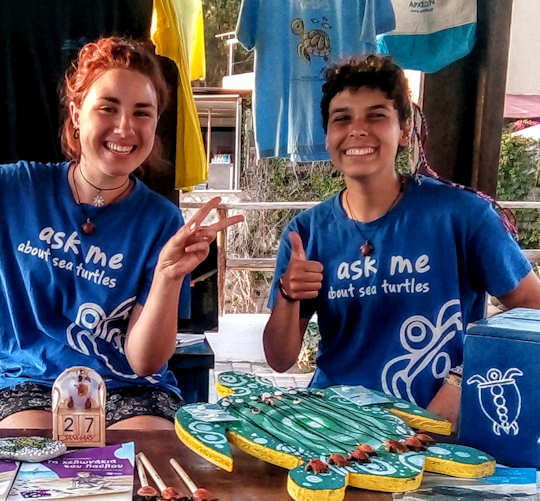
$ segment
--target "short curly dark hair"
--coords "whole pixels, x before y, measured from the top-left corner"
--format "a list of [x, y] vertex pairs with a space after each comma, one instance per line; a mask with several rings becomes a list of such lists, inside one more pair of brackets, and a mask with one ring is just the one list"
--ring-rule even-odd
[[404, 126], [411, 116], [411, 109], [410, 92], [406, 78], [402, 69], [387, 56], [367, 55], [360, 57], [352, 57], [332, 65], [325, 72], [325, 82], [322, 88], [321, 110], [324, 130], [326, 134], [329, 117], [329, 108], [331, 100], [340, 92], [347, 88], [357, 89], [363, 86], [381, 90], [393, 102], [398, 114], [400, 125]]

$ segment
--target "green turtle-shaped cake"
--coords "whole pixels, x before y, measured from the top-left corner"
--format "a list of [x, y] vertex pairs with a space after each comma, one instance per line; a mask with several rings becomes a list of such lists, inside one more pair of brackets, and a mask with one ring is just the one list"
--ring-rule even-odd
[[390, 492], [410, 491], [419, 487], [424, 470], [468, 478], [487, 476], [494, 472], [495, 460], [481, 451], [456, 444], [436, 443], [427, 433], [415, 433], [410, 426], [441, 434], [450, 434], [451, 423], [407, 401], [359, 386], [335, 386], [323, 390], [274, 387], [268, 379], [240, 372], [229, 371], [219, 374], [217, 388], [222, 398], [215, 404], [204, 403], [187, 405], [177, 410], [175, 426], [178, 436], [187, 446], [210, 461], [228, 471], [232, 471], [233, 462], [229, 442], [250, 454], [270, 463], [289, 469], [288, 492], [294, 500], [343, 500], [346, 486]]
[[304, 21], [300, 18], [295, 18], [291, 23], [291, 29], [293, 33], [300, 36], [300, 40], [297, 48], [298, 50], [298, 54], [309, 62], [311, 62], [311, 55], [321, 56], [327, 62], [331, 51], [330, 39], [328, 33], [320, 29], [315, 29], [305, 32]]

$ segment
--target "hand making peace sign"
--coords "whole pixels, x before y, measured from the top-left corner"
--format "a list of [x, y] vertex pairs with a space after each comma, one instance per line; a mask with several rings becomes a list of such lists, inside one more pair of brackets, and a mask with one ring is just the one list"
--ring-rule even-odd
[[234, 224], [244, 221], [244, 215], [238, 215], [229, 217], [209, 226], [200, 226], [209, 213], [218, 206], [221, 201], [221, 197], [215, 197], [201, 207], [187, 223], [183, 226], [170, 238], [161, 251], [156, 268], [156, 272], [164, 273], [167, 278], [174, 280], [178, 280], [188, 273], [192, 272], [209, 254], [209, 245], [216, 237], [218, 232]]

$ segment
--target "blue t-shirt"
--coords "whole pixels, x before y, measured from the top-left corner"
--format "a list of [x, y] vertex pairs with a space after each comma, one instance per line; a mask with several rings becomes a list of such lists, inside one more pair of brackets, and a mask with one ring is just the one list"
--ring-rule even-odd
[[[269, 306], [275, 303], [278, 280], [286, 270], [290, 255], [289, 230], [300, 233], [308, 260], [320, 261], [324, 266], [322, 287], [316, 299], [301, 301], [301, 318], [309, 318], [316, 311], [321, 335], [315, 375], [311, 385], [322, 387], [337, 384], [360, 384], [427, 406], [440, 387], [449, 369], [461, 363], [464, 331], [468, 323], [484, 317], [486, 292], [498, 297], [514, 289], [532, 268], [490, 203], [473, 193], [453, 187], [430, 178], [421, 178], [419, 183], [410, 180], [402, 200], [384, 216], [369, 223], [359, 223], [348, 218], [337, 195], [294, 218], [282, 236]], [[371, 256], [362, 256], [360, 248], [367, 238], [375, 248]]]
[[254, 107], [255, 137], [259, 157], [289, 157], [295, 161], [328, 160], [320, 110], [324, 69], [331, 63], [349, 56], [376, 52], [376, 35], [392, 30], [395, 24], [391, 0], [243, 0], [237, 26], [237, 38], [247, 50], [255, 49], [255, 84]]
[[[173, 374], [164, 366], [158, 374], [143, 378], [138, 377], [131, 368], [124, 353], [125, 334], [131, 310], [135, 303], [144, 304], [150, 288], [154, 270], [161, 248], [183, 223], [182, 215], [177, 207], [136, 180], [134, 189], [125, 200], [103, 207], [75, 203], [68, 181], [68, 163], [50, 164], [20, 162], [0, 167], [0, 253], [0, 389], [29, 381], [50, 386], [61, 372], [71, 366], [87, 366], [97, 371], [104, 379], [109, 389], [130, 385], [159, 385], [180, 394]], [[189, 280], [185, 280], [181, 292], [180, 316], [189, 316]], [[88, 216], [96, 225], [94, 233], [86, 236], [80, 228]]]

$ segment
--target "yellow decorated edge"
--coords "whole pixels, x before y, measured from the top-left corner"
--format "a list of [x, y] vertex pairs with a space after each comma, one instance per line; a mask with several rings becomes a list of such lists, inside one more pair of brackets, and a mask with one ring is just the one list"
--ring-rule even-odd
[[291, 469], [296, 467], [305, 462], [293, 455], [278, 451], [254, 442], [239, 434], [232, 431], [228, 431], [227, 434], [228, 441], [233, 444], [245, 452], [264, 461], [287, 469]]
[[452, 431], [452, 422], [441, 419], [430, 418], [425, 416], [420, 416], [408, 413], [404, 411], [393, 408], [390, 408], [389, 411], [402, 419], [409, 425], [416, 429], [420, 429], [442, 435], [450, 435]]
[[346, 486], [346, 481], [344, 487], [339, 489], [314, 490], [305, 488], [300, 486], [288, 475], [287, 490], [290, 496], [296, 501], [341, 501], [344, 499]]
[[216, 390], [219, 396], [223, 398], [223, 397], [227, 397], [234, 394], [234, 390], [230, 388], [225, 386], [218, 382], [216, 382]]
[[233, 466], [233, 462], [232, 458], [211, 448], [190, 434], [185, 428], [183, 428], [178, 419], [175, 419], [175, 429], [178, 436], [184, 444], [198, 454], [217, 466], [229, 472], [232, 472]]
[[425, 462], [425, 470], [436, 473], [440, 473], [451, 476], [463, 478], [477, 478], [484, 477], [494, 474], [496, 464], [495, 460], [487, 461], [483, 463], [475, 465], [457, 462], [452, 460], [430, 457], [426, 457]]
[[413, 490], [419, 488], [422, 481], [423, 471], [413, 477], [403, 478], [387, 477], [383, 477], [376, 475], [363, 474], [354, 472], [349, 474], [348, 485], [359, 488], [383, 492], [404, 492]]

